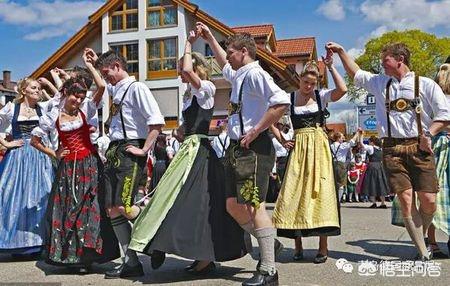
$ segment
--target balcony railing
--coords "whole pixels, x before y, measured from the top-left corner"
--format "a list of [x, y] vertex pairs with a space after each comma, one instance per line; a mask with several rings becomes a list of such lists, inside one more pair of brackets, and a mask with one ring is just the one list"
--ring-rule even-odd
[[217, 77], [222, 76], [222, 70], [216, 60], [215, 57], [211, 56], [207, 56], [209, 57], [205, 57], [207, 61], [209, 69], [210, 69], [210, 73], [212, 77]]

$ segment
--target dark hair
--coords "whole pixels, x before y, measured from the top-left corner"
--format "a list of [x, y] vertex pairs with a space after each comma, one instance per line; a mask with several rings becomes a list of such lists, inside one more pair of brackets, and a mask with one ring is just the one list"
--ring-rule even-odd
[[240, 50], [245, 47], [248, 51], [250, 57], [254, 60], [256, 59], [256, 54], [257, 48], [256, 43], [253, 37], [248, 33], [239, 33], [229, 36], [226, 42], [226, 46], [230, 46], [230, 45], [234, 48]]
[[76, 65], [76, 66], [73, 67], [72, 72], [76, 74], [77, 77], [82, 77], [84, 80], [88, 89], [90, 89], [91, 86], [93, 82], [93, 77], [87, 68]]
[[399, 42], [391, 44], [388, 44], [384, 46], [381, 52], [382, 55], [389, 55], [398, 60], [399, 60], [401, 55], [404, 59], [403, 61], [409, 68], [410, 66], [410, 55], [411, 55], [410, 51], [407, 46], [403, 43]]
[[381, 145], [381, 139], [375, 136], [371, 136], [369, 139], [369, 143], [370, 142], [374, 143], [374, 145], [380, 147]]
[[87, 93], [88, 89], [83, 77], [79, 76], [75, 76], [77, 77], [72, 77], [64, 82], [61, 89], [62, 91], [62, 95], [63, 97], [74, 94], [83, 93]]
[[125, 58], [120, 54], [119, 54], [112, 50], [110, 50], [100, 55], [95, 63], [95, 67], [98, 69], [105, 67], [109, 67], [115, 63], [119, 63], [121, 67], [124, 71], [127, 71], [127, 62]]
[[165, 148], [167, 144], [166, 141], [166, 135], [164, 133], [160, 133], [157, 137], [156, 142], [156, 146], [160, 148]]

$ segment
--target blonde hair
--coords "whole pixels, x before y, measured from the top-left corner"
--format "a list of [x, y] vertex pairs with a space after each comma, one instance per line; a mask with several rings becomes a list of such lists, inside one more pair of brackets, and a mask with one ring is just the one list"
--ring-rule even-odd
[[303, 70], [300, 75], [302, 77], [309, 74], [310, 75], [314, 76], [318, 79], [320, 74], [318, 65], [315, 61], [311, 60], [313, 61], [308, 61], [304, 66]]
[[445, 95], [450, 95], [450, 64], [446, 63], [441, 65], [437, 74], [435, 80], [442, 89]]
[[195, 71], [202, 80], [210, 80], [211, 75], [209, 65], [203, 55], [197, 52], [192, 52], [191, 57], [192, 55], [192, 62], [194, 71]]
[[20, 103], [24, 102], [25, 94], [25, 90], [31, 83], [36, 81], [35, 79], [28, 77], [26, 77], [18, 81], [17, 86], [17, 93], [18, 93], [15, 99], [14, 98], [14, 103]]

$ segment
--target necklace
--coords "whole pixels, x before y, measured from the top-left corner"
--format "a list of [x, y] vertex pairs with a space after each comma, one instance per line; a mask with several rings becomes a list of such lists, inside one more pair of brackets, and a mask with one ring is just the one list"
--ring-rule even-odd
[[70, 116], [74, 116], [78, 114], [78, 109], [76, 109], [71, 112], [68, 111], [64, 108], [62, 108], [62, 111], [68, 115]]
[[35, 114], [36, 116], [36, 110], [34, 106], [34, 108], [29, 106], [28, 105], [27, 103], [23, 103], [22, 105], [23, 109], [22, 109], [24, 114], [23, 115], [28, 118], [30, 118], [34, 116]]

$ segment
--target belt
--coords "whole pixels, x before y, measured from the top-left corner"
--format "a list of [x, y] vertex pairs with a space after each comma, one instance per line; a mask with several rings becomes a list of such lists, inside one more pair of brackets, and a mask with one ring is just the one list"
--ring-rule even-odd
[[416, 98], [411, 100], [410, 99], [402, 98], [398, 98], [398, 99], [391, 101], [388, 103], [386, 103], [386, 108], [389, 110], [397, 111], [399, 112], [403, 112], [414, 109], [416, 113], [420, 113], [421, 109], [420, 98]]
[[145, 143], [145, 139], [119, 139], [121, 140], [117, 140], [111, 141], [110, 145], [111, 144], [113, 145], [117, 145], [132, 144], [130, 145], [136, 144], [140, 145]]
[[417, 143], [418, 143], [418, 137], [406, 138], [398, 138], [384, 137], [383, 140], [383, 146], [387, 146], [387, 147], [391, 146], [400, 145], [411, 145]]

